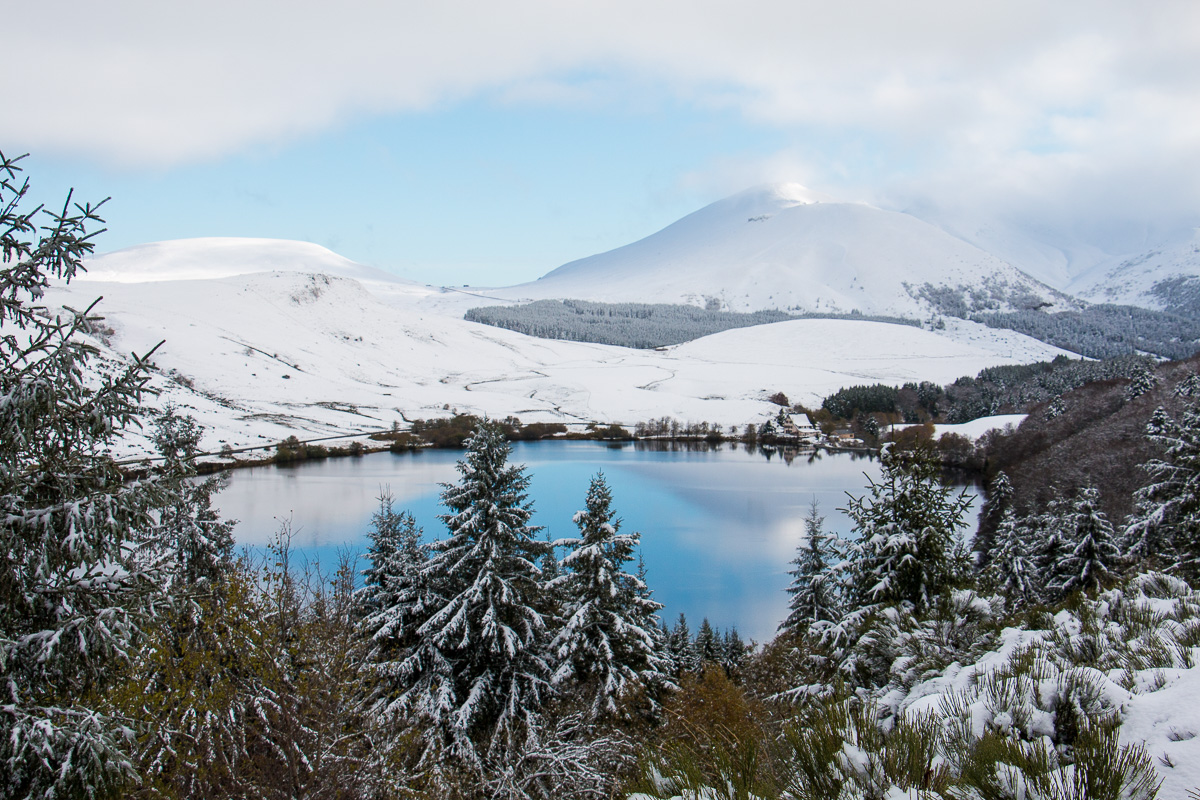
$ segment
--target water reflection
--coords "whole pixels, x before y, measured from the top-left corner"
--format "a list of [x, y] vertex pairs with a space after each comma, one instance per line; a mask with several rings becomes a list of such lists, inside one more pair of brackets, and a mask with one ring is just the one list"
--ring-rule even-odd
[[[546, 526], [554, 539], [575, 534], [571, 516], [582, 507], [589, 480], [597, 470], [604, 470], [625, 530], [640, 530], [649, 581], [669, 620], [683, 610], [695, 624], [705, 615], [720, 628], [735, 624], [744, 635], [761, 640], [770, 636], [786, 611], [789, 562], [803, 534], [803, 517], [812, 498], [818, 499], [828, 528], [847, 535], [850, 521], [836, 509], [845, 505], [846, 492], [863, 495], [868, 478], [879, 479], [879, 463], [864, 454], [814, 452], [807, 450], [745, 447], [736, 443], [650, 442], [614, 444], [589, 442], [516, 442], [512, 459], [529, 467], [535, 524]], [[225, 515], [241, 521], [234, 532], [240, 544], [260, 547], [270, 539], [280, 519], [291, 516], [296, 534], [294, 545], [309, 559], [331, 564], [339, 548], [365, 549], [370, 516], [384, 487], [390, 488], [400, 507], [411, 511], [430, 539], [444, 535], [439, 502], [440, 484], [457, 481], [456, 463], [462, 451], [424, 451], [400, 454], [382, 453], [357, 459], [339, 459], [236, 471], [216, 502]]]

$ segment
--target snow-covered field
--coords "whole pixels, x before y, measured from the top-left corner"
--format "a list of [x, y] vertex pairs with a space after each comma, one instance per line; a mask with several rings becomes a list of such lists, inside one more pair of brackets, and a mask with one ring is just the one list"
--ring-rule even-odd
[[[142, 353], [163, 342], [153, 358], [160, 371], [155, 383], [173, 403], [196, 416], [209, 430], [208, 447], [265, 445], [293, 434], [308, 438], [386, 429], [394, 422], [464, 412], [534, 421], [631, 423], [660, 416], [738, 426], [765, 418], [775, 409], [764, 398], [780, 390], [795, 401], [814, 403], [838, 388], [861, 383], [946, 382], [989, 366], [1049, 359], [1063, 352], [1024, 336], [955, 320], [938, 332], [908, 326], [849, 320], [800, 320], [728, 331], [659, 351], [540, 339], [461, 320], [462, 308], [481, 302], [478, 296], [394, 280], [310, 244], [256, 240], [187, 240], [121, 251], [90, 262], [88, 274], [47, 294], [48, 304], [83, 307], [100, 295], [112, 356]], [[252, 271], [262, 262], [272, 271]]]
[[[993, 430], [1004, 430], [1010, 427], [1016, 429], [1026, 417], [1026, 414], [1010, 414], [1008, 415], [996, 415], [978, 418], [967, 423], [953, 424], [935, 424], [933, 434], [935, 439], [945, 434], [954, 434], [972, 440], [978, 439], [986, 433]], [[891, 427], [895, 430], [900, 430], [911, 426], [898, 424]]]

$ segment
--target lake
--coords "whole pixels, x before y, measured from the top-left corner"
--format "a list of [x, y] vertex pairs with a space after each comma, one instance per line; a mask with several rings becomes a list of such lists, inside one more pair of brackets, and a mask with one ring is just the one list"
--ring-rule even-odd
[[[787, 459], [777, 452], [768, 456], [731, 443], [695, 448], [651, 442], [616, 444], [579, 441], [514, 443], [510, 462], [527, 465], [535, 524], [545, 526], [553, 539], [576, 536], [572, 516], [582, 508], [591, 476], [603, 470], [624, 532], [640, 531], [648, 581], [670, 625], [684, 611], [694, 632], [704, 616], [721, 629], [736, 625], [742, 636], [764, 642], [786, 615], [789, 562], [804, 534], [803, 519], [814, 497], [826, 519], [826, 528], [848, 536], [851, 523], [838, 509], [846, 504], [846, 492], [865, 494], [868, 476], [879, 479], [878, 461], [852, 453], [803, 453]], [[444, 537], [439, 484], [456, 482], [460, 450], [423, 450], [399, 454], [385, 453], [232, 471], [229, 486], [214, 499], [225, 517], [240, 520], [234, 532], [239, 545], [257, 548], [269, 543], [283, 519], [291, 519], [294, 546], [300, 557], [332, 568], [341, 549], [366, 553], [370, 518], [382, 490], [391, 489], [397, 508], [411, 511], [429, 539]]]

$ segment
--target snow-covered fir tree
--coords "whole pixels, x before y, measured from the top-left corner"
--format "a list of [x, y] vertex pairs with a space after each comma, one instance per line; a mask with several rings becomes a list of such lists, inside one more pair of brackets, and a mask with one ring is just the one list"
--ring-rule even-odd
[[723, 659], [723, 646], [720, 636], [714, 629], [706, 616], [697, 631], [695, 640], [692, 645], [696, 660], [702, 666], [706, 663], [720, 663]]
[[195, 796], [205, 792], [230, 792], [238, 782], [238, 765], [251, 761], [250, 752], [262, 746], [267, 727], [260, 724], [278, 709], [277, 697], [262, 682], [261, 642], [250, 632], [263, 623], [260, 614], [246, 613], [257, 582], [246, 577], [245, 565], [233, 562], [232, 522], [221, 519], [212, 505], [212, 495], [226, 484], [226, 475], [197, 477], [194, 460], [200, 453], [202, 429], [192, 417], [181, 414], [170, 404], [155, 418], [152, 439], [162, 458], [159, 475], [179, 480], [178, 488], [165, 496], [156, 510], [157, 526], [151, 537], [151, 551], [165, 564], [167, 595], [159, 600], [155, 617], [142, 622], [137, 650], [124, 673], [122, 685], [105, 698], [138, 733], [134, 753], [142, 781], [180, 796]]
[[1186, 407], [1177, 422], [1161, 408], [1157, 409], [1146, 428], [1148, 439], [1163, 449], [1162, 457], [1152, 459], [1143, 466], [1151, 481], [1135, 493], [1135, 511], [1126, 530], [1126, 550], [1135, 561], [1159, 560], [1163, 567], [1190, 580], [1200, 577], [1200, 409], [1194, 402]]
[[1025, 539], [1032, 543], [1034, 561], [1039, 574], [1043, 601], [1052, 602], [1060, 599], [1061, 588], [1070, 577], [1065, 567], [1065, 558], [1074, 548], [1074, 528], [1071, 522], [1070, 498], [1055, 496], [1049, 503], [1044, 512], [1027, 518], [1024, 522]]
[[1051, 588], [1060, 596], [1066, 596], [1076, 591], [1095, 592], [1111, 579], [1121, 559], [1113, 526], [1099, 507], [1099, 494], [1097, 488], [1083, 487], [1078, 492], [1072, 505], [1068, 523], [1072, 532], [1071, 541], [1073, 546], [1063, 558], [1057, 581]]
[[172, 565], [175, 598], [201, 586], [211, 586], [230, 566], [233, 549], [233, 521], [222, 520], [212, 505], [212, 497], [226, 485], [228, 478], [224, 475], [197, 476], [194, 462], [201, 449], [202, 428], [191, 415], [181, 415], [169, 404], [154, 421], [153, 443], [163, 459], [160, 474], [177, 479], [179, 488], [157, 511], [159, 517], [156, 544], [165, 551]]
[[726, 631], [722, 638], [722, 655], [721, 664], [729, 675], [734, 674], [741, 669], [749, 651], [748, 647], [742, 639], [735, 625], [734, 626]]
[[171, 477], [128, 481], [109, 452], [115, 435], [149, 416], [142, 403], [150, 371], [145, 357], [118, 371], [96, 363], [97, 350], [82, 337], [96, 319], [91, 310], [54, 312], [37, 305], [52, 280], [71, 280], [93, 247], [91, 228], [102, 222], [94, 206], [65, 202], [60, 213], [20, 210], [31, 184], [20, 178], [19, 160], [0, 156], [0, 321], [5, 335], [0, 338], [0, 698], [0, 795], [11, 797], [78, 797], [103, 795], [131, 774], [129, 728], [99, 710], [100, 703], [129, 654], [150, 591], [164, 576], [144, 565], [149, 537], [159, 523], [154, 509], [178, 500], [179, 482]]
[[1066, 405], [1061, 396], [1056, 396], [1050, 400], [1046, 408], [1045, 415], [1047, 419], [1054, 419], [1061, 416], [1066, 412]]
[[983, 572], [984, 584], [1003, 595], [1011, 608], [1021, 608], [1037, 601], [1042, 593], [1037, 566], [1031, 556], [1032, 550], [1030, 538], [1026, 535], [1027, 529], [1011, 507], [1005, 509], [994, 534], [990, 560]]
[[791, 562], [794, 568], [788, 573], [794, 577], [787, 590], [791, 597], [789, 604], [790, 613], [778, 630], [783, 633], [802, 634], [815, 624], [835, 621], [841, 616], [840, 588], [832, 568], [844, 555], [842, 542], [835, 532], [824, 532], [824, 518], [820, 513], [819, 505], [814, 496], [804, 522], [806, 539], [798, 546], [796, 556]]
[[902, 450], [887, 446], [881, 453], [882, 476], [880, 482], [870, 481], [869, 496], [852, 497], [845, 511], [852, 521], [859, 538], [850, 545], [847, 561], [849, 594], [854, 605], [861, 608], [877, 604], [911, 603], [918, 610], [927, 607], [937, 594], [963, 580], [959, 559], [955, 557], [956, 535], [971, 501], [964, 490], [958, 493], [940, 483], [938, 462], [928, 449]]
[[1012, 503], [1014, 491], [1006, 472], [1000, 471], [991, 481], [983, 504], [980, 511], [979, 528], [973, 544], [973, 562], [976, 569], [982, 571], [986, 568], [992, 556], [998, 526]]
[[548, 586], [552, 585], [562, 574], [562, 566], [555, 553], [555, 546], [547, 531], [546, 543], [548, 547], [547, 551], [541, 561], [541, 569], [544, 583]]
[[369, 532], [368, 566], [363, 572], [363, 587], [356, 593], [355, 602], [360, 619], [359, 628], [370, 642], [366, 669], [377, 677], [377, 693], [373, 705], [375, 713], [392, 718], [403, 708], [394, 701], [406, 689], [404, 664], [419, 642], [418, 631], [440, 600], [431, 590], [424, 573], [428, 558], [427, 548], [421, 543], [421, 530], [410, 513], [395, 511], [393, 494], [385, 489], [379, 499], [379, 509], [372, 514], [372, 526]]
[[1187, 398], [1200, 397], [1200, 376], [1195, 373], [1190, 373], [1182, 380], [1177, 383], [1174, 392], [1177, 397]]
[[668, 642], [668, 652], [673, 670], [676, 675], [698, 671], [699, 665], [689, 627], [685, 614], [681, 612], [669, 635]]
[[396, 604], [403, 593], [404, 584], [413, 582], [415, 577], [420, 575], [428, 556], [420, 541], [421, 531], [410, 513], [395, 510], [394, 497], [388, 487], [379, 496], [379, 507], [371, 516], [371, 528], [368, 532], [369, 545], [367, 554], [368, 566], [362, 571], [363, 587], [356, 593], [356, 602], [363, 616], [369, 616]]
[[535, 538], [538, 528], [528, 524], [533, 511], [526, 492], [530, 480], [522, 467], [508, 464], [510, 449], [499, 424], [483, 419], [467, 442], [467, 452], [457, 465], [460, 482], [443, 486], [442, 503], [450, 511], [441, 517], [449, 531], [448, 537], [430, 544], [430, 557], [423, 573], [430, 591], [445, 601], [418, 630], [419, 644], [398, 668], [407, 686], [397, 701], [427, 721], [432, 744], [445, 747], [467, 765], [479, 765], [481, 757], [517, 746], [522, 729], [548, 692], [547, 625], [539, 610], [541, 574], [536, 562], [545, 555], [547, 545]]
[[636, 592], [641, 600], [635, 604], [633, 619], [639, 627], [650, 630], [654, 637], [654, 653], [658, 656], [660, 672], [669, 673], [672, 668], [668, 646], [669, 635], [666, 630], [665, 621], [658, 615], [663, 605], [653, 600], [653, 592], [649, 586], [645, 561], [639, 550], [636, 576], [639, 582]]
[[601, 472], [592, 478], [583, 510], [574, 515], [580, 536], [556, 541], [553, 546], [571, 548], [563, 559], [564, 575], [553, 585], [563, 604], [563, 623], [552, 645], [557, 664], [552, 680], [557, 686], [574, 685], [587, 696], [588, 714], [594, 718], [617, 713], [618, 698], [632, 686], [654, 682], [666, 665], [658, 651], [658, 612], [662, 604], [649, 599], [648, 589], [640, 577], [624, 571], [641, 540], [641, 534], [620, 534], [620, 522], [612, 508], [612, 494]]
[[1140, 369], [1134, 372], [1124, 394], [1126, 400], [1132, 400], [1150, 392], [1157, 387], [1159, 380], [1147, 365], [1143, 364]]
[[552, 644], [557, 665], [552, 680], [556, 686], [574, 686], [573, 693], [582, 693], [592, 719], [617, 713], [620, 697], [635, 685], [653, 683], [665, 665], [657, 651], [657, 612], [662, 606], [648, 597], [643, 580], [624, 571], [640, 541], [639, 533], [623, 534], [612, 507], [612, 494], [601, 472], [591, 479], [584, 508], [573, 517], [581, 535], [576, 538], [557, 540], [553, 546], [571, 549], [561, 562], [565, 572], [555, 583], [556, 593], [561, 599], [563, 623]]
[[[563, 575], [563, 567], [555, 551], [555, 544], [548, 530], [543, 543], [547, 550], [539, 562], [542, 575], [541, 587], [539, 593], [537, 609], [542, 615], [551, 639], [562, 626], [563, 622], [562, 616], [564, 604], [560, 579]], [[552, 656], [549, 661], [552, 673], [556, 667]]]

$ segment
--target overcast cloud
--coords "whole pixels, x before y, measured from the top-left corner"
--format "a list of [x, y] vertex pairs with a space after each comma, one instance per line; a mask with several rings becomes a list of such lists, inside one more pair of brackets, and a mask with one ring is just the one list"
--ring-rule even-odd
[[[663, 96], [701, 108], [731, 109], [757, 123], [795, 131], [797, 145], [758, 163], [730, 162], [688, 179], [733, 192], [757, 177], [796, 178], [902, 207], [920, 196], [948, 206], [966, 200], [1001, 211], [1036, 204], [1042, 214], [1080, 203], [1099, 213], [1183, 218], [1200, 207], [1200, 2], [1007, 1], [1003, 2], [660, 2], [517, 0], [504, 3], [274, 2], [247, 0], [181, 4], [150, 1], [10, 3], [4, 12], [7, 85], [0, 138], [10, 148], [87, 156], [121, 168], [157, 169], [221, 158], [250, 147], [283, 146], [296, 138], [383, 114], [419, 112], [482, 96], [497, 103], [613, 107]], [[864, 153], [806, 144], [810, 137], [869, 141]], [[782, 164], [794, 174], [775, 175]]]

